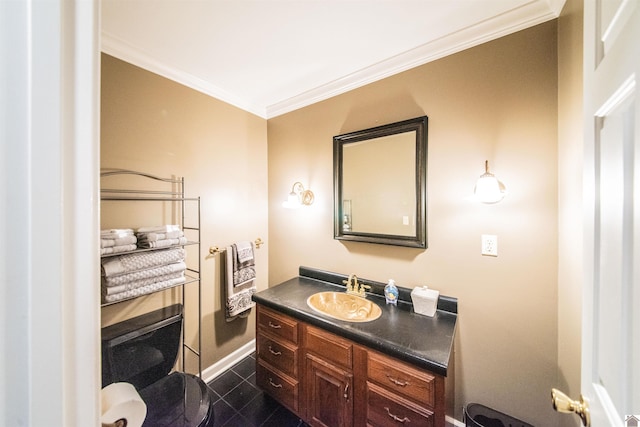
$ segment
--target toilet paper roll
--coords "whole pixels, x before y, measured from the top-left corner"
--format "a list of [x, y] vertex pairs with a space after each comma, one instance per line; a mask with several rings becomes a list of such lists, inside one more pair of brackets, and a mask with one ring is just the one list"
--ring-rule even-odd
[[137, 392], [134, 386], [129, 383], [122, 382], [111, 384], [102, 389], [101, 394], [102, 409], [101, 424], [112, 424], [121, 419], [127, 419], [126, 427], [141, 427], [146, 415], [147, 409], [146, 405]]

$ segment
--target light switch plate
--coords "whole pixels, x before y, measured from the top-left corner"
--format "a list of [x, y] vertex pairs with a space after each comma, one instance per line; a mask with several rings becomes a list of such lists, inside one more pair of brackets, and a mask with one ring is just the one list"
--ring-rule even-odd
[[481, 235], [482, 245], [481, 254], [487, 256], [491, 256], [498, 257], [497, 239], [497, 235]]

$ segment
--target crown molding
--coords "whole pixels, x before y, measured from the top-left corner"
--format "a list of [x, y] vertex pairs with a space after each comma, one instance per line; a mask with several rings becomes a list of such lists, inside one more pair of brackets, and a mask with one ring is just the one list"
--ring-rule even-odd
[[554, 5], [549, 4], [545, 1], [531, 1], [522, 6], [472, 26], [463, 29], [371, 66], [298, 95], [266, 107], [267, 118], [272, 118], [316, 103], [427, 63], [484, 43], [556, 18], [559, 16], [564, 0], [550, 0]]
[[327, 99], [441, 58], [553, 19], [557, 18], [566, 0], [531, 0], [523, 5], [469, 27], [460, 30], [378, 63], [295, 96], [267, 106], [255, 104], [232, 94], [204, 80], [173, 66], [160, 62], [134, 46], [104, 31], [101, 35], [101, 50], [105, 53], [213, 97], [231, 105], [265, 119], [273, 118]]
[[212, 84], [189, 73], [185, 72], [174, 66], [169, 66], [155, 59], [128, 43], [103, 31], [101, 35], [101, 51], [107, 54], [176, 82], [258, 116], [266, 119], [266, 111], [264, 107], [257, 106], [245, 100], [239, 98]]

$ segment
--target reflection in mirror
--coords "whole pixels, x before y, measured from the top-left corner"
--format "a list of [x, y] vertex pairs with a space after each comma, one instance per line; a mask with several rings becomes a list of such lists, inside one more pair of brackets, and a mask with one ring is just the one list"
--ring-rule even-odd
[[427, 116], [413, 119], [334, 137], [334, 208], [335, 212], [334, 235], [336, 239], [426, 248], [426, 164], [427, 142]]

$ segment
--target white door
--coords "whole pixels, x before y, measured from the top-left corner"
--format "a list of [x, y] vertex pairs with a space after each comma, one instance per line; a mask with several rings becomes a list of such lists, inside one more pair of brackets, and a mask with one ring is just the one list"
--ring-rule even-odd
[[586, 269], [584, 294], [582, 368], [582, 392], [590, 406], [592, 426], [624, 426], [627, 416], [640, 414], [640, 100], [638, 82], [640, 78], [640, 7], [638, 0], [586, 0], [584, 14], [584, 32], [585, 160], [585, 227]]

